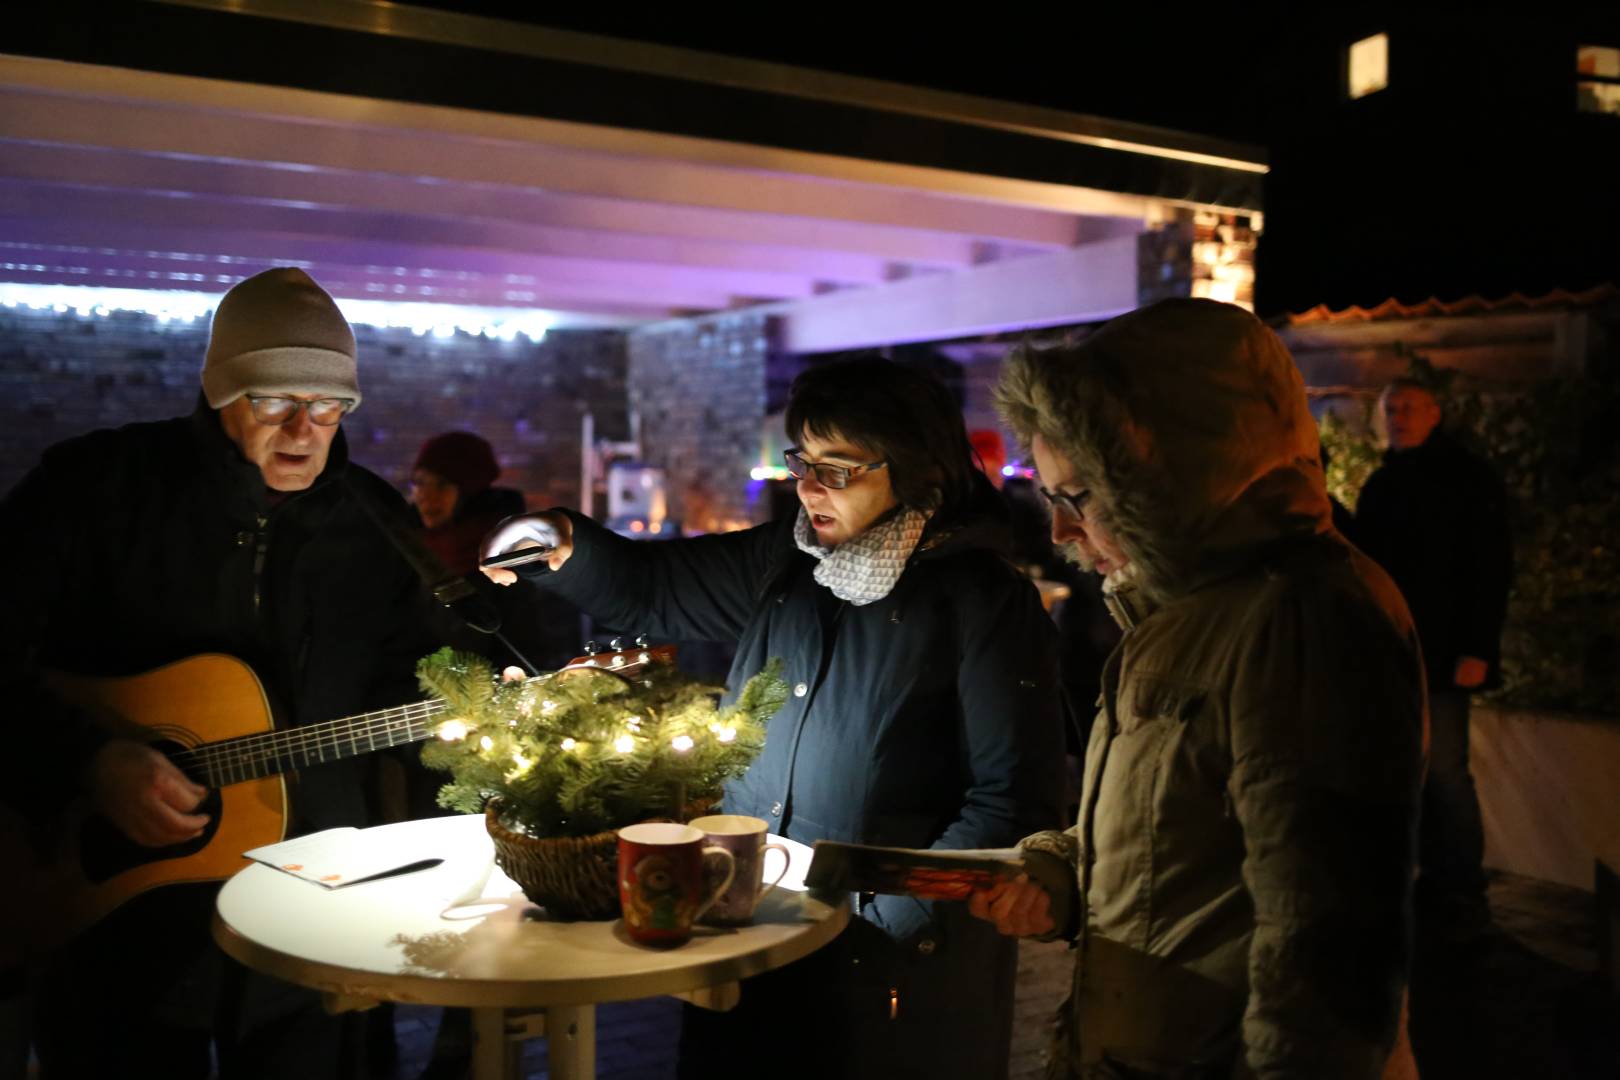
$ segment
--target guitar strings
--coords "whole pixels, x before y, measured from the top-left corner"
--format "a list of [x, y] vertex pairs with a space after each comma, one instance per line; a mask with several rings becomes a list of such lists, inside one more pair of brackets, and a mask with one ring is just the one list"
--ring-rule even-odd
[[[338, 759], [425, 738], [429, 731], [423, 721], [445, 710], [448, 703], [441, 699], [419, 702], [337, 720], [280, 731], [250, 735], [219, 741], [176, 753], [173, 758], [181, 768], [198, 767], [212, 780], [233, 781], [252, 778], [267, 763], [291, 765], [300, 754], [305, 765]], [[403, 733], [405, 738], [396, 740], [392, 737]]]

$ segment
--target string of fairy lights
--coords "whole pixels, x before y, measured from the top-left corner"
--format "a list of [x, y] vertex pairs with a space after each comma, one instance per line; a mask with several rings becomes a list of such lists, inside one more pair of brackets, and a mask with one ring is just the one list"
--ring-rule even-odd
[[[485, 307], [443, 303], [334, 298], [349, 323], [385, 329], [407, 329], [417, 335], [449, 338], [459, 333], [512, 342], [521, 337], [538, 344], [557, 321], [555, 314], [537, 309]], [[121, 312], [150, 316], [161, 324], [192, 323], [210, 316], [221, 295], [196, 291], [128, 289], [110, 287], [0, 283], [0, 307], [76, 315], [80, 317], [107, 318]]]

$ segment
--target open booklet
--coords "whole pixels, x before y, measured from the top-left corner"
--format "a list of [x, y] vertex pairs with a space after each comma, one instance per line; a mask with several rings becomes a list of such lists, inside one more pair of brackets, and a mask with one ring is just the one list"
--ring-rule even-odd
[[808, 888], [838, 892], [864, 892], [910, 896], [935, 900], [966, 900], [975, 889], [985, 888], [1002, 879], [1013, 878], [1026, 871], [1022, 853], [1015, 849], [942, 850], [882, 847], [818, 840], [813, 846], [813, 858], [805, 880]]
[[443, 859], [417, 845], [406, 846], [386, 840], [378, 835], [383, 830], [364, 830], [346, 827], [331, 829], [244, 852], [245, 857], [327, 888], [336, 888], [440, 865]]

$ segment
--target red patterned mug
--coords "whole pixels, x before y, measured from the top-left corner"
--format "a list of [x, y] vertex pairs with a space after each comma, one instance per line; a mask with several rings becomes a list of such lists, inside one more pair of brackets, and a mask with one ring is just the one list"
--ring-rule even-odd
[[674, 946], [690, 939], [694, 923], [728, 887], [735, 873], [736, 861], [730, 852], [720, 847], [704, 847], [704, 832], [690, 826], [674, 823], [643, 823], [618, 829], [619, 885], [625, 928], [632, 940], [645, 945]]

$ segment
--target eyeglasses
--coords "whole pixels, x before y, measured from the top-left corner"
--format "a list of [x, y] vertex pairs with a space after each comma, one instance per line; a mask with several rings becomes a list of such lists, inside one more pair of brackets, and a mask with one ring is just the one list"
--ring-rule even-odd
[[797, 449], [791, 449], [784, 452], [784, 457], [788, 471], [794, 479], [803, 479], [813, 473], [818, 483], [830, 489], [844, 489], [855, 476], [887, 467], [887, 462], [882, 460], [860, 466], [842, 466], [826, 463], [807, 461]]
[[1055, 513], [1064, 513], [1077, 524], [1085, 523], [1085, 505], [1092, 495], [1089, 489], [1073, 494], [1052, 491], [1040, 486], [1039, 490]]
[[306, 401], [287, 396], [250, 395], [246, 395], [255, 420], [263, 424], [277, 426], [284, 425], [293, 419], [300, 409], [306, 410], [310, 421], [318, 426], [333, 426], [339, 423], [345, 414], [355, 406], [354, 400], [345, 398], [322, 398]]

